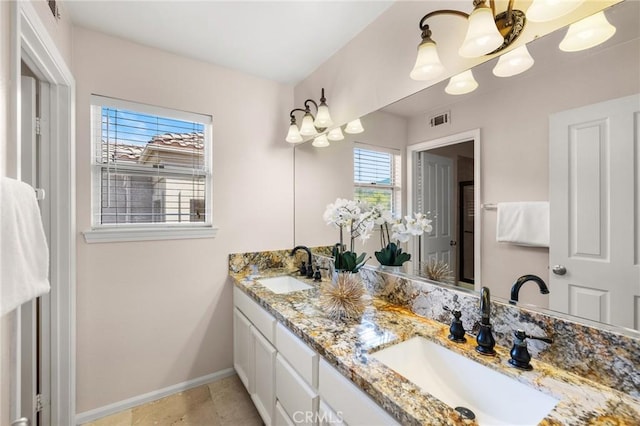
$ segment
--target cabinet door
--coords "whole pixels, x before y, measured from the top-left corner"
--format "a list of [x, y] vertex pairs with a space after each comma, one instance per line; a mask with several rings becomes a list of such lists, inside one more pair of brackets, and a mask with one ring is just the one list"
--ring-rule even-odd
[[317, 422], [318, 395], [298, 374], [285, 360], [283, 357], [278, 354], [276, 364], [276, 395], [279, 402], [295, 424], [315, 425]]
[[234, 308], [233, 328], [234, 330], [234, 342], [233, 346], [234, 354], [234, 367], [242, 383], [243, 383], [250, 395], [253, 391], [253, 381], [254, 347], [254, 339], [252, 335], [252, 329], [251, 324], [247, 318], [236, 308]]
[[253, 376], [254, 380], [253, 389], [251, 396], [255, 405], [263, 420], [266, 426], [270, 426], [272, 422], [275, 405], [275, 372], [276, 350], [262, 334], [257, 329], [252, 327], [251, 331], [254, 339], [254, 372]]

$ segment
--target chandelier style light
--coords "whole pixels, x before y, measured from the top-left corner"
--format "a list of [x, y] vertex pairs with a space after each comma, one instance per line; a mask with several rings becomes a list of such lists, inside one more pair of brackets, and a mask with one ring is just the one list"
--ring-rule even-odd
[[[457, 53], [462, 57], [474, 58], [497, 53], [512, 45], [523, 31], [527, 20], [534, 22], [545, 22], [557, 19], [576, 10], [585, 0], [534, 0], [525, 13], [513, 7], [515, 0], [509, 0], [506, 11], [496, 14], [494, 0], [490, 0], [488, 6], [486, 0], [473, 0], [474, 10], [469, 14], [456, 10], [435, 10], [423, 16], [419, 23], [421, 38], [415, 64], [409, 76], [415, 80], [435, 80], [446, 71], [440, 60], [436, 43], [432, 38], [432, 33], [426, 21], [434, 16], [443, 15], [455, 15], [466, 19], [468, 24], [465, 38]], [[602, 43], [611, 37], [617, 31], [607, 20], [603, 11], [570, 25], [567, 34], [559, 46], [562, 51], [572, 52], [587, 49]], [[528, 51], [525, 44], [500, 56], [492, 72], [499, 77], [507, 77], [519, 74], [531, 68], [535, 62]], [[472, 92], [478, 85], [471, 73], [464, 72], [452, 77], [445, 91], [450, 94], [457, 95]]]
[[[326, 131], [334, 125], [326, 101], [324, 89], [322, 87], [321, 92], [320, 104], [316, 103], [313, 99], [307, 99], [304, 103], [304, 108], [296, 108], [290, 111], [290, 126], [285, 140], [293, 144], [303, 142], [306, 137], [314, 137], [312, 145], [319, 148], [330, 146], [330, 141], [337, 141], [345, 139], [340, 127], [336, 127]], [[348, 123], [345, 127], [344, 131], [351, 134], [362, 133], [364, 130], [359, 118]], [[295, 113], [300, 112], [304, 113], [300, 126], [298, 129]], [[315, 117], [311, 110], [312, 105], [315, 109]]]

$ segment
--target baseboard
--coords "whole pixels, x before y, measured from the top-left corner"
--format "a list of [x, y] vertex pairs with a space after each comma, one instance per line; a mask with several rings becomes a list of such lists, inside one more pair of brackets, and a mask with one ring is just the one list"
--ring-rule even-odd
[[143, 404], [157, 400], [170, 395], [231, 376], [236, 373], [233, 368], [228, 368], [214, 373], [157, 390], [98, 408], [77, 414], [75, 418], [76, 425], [87, 423]]

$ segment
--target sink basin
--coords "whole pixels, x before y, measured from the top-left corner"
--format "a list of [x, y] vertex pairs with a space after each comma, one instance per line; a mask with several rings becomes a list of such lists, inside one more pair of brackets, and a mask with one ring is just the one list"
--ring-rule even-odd
[[262, 278], [257, 280], [257, 282], [269, 289], [271, 291], [277, 294], [283, 294], [298, 291], [312, 289], [313, 287], [302, 281], [290, 276], [277, 276], [279, 277], [266, 278]]
[[378, 360], [441, 401], [453, 408], [462, 413], [465, 408], [472, 411], [479, 425], [537, 425], [557, 404], [558, 400], [535, 389], [519, 382], [433, 342], [421, 337], [414, 337], [408, 340], [371, 354]]

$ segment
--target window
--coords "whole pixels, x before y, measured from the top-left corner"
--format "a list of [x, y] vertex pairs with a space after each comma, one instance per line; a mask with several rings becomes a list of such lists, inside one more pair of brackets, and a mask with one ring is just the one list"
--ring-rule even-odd
[[401, 211], [401, 178], [401, 157], [398, 151], [375, 147], [368, 147], [355, 146], [354, 151], [354, 198], [374, 204], [379, 204], [396, 213]]
[[128, 236], [123, 239], [154, 239], [153, 234], [159, 231], [173, 230], [174, 238], [200, 236], [194, 230], [213, 229], [211, 215], [211, 117], [204, 115], [155, 107], [93, 95], [91, 110], [93, 188], [92, 227], [94, 231], [142, 234], [142, 238]]

